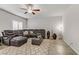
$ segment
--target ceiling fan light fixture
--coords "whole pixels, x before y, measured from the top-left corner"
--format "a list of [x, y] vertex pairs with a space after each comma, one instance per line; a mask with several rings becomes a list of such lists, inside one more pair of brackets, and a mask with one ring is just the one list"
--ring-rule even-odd
[[32, 10], [28, 9], [28, 13], [32, 13]]
[[32, 6], [29, 5], [28, 8], [28, 13], [32, 13]]
[[34, 15], [37, 13], [34, 13], [40, 11], [40, 9], [34, 9], [33, 5], [34, 6], [35, 5], [29, 4], [25, 4], [26, 8], [20, 8], [27, 11], [23, 14], [32, 13]]

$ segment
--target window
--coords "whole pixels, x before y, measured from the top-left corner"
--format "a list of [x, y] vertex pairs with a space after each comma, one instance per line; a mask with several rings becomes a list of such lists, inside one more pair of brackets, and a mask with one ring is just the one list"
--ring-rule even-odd
[[22, 21], [21, 23], [20, 21], [18, 25], [20, 30], [21, 28], [22, 30], [23, 25]]
[[16, 30], [24, 28], [23, 27], [23, 23], [18, 21], [15, 21], [14, 19], [13, 24], [13, 30]]

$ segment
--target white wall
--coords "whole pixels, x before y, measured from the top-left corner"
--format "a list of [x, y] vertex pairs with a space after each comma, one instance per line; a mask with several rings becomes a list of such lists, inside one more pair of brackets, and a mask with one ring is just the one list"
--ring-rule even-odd
[[27, 25], [27, 21], [24, 19], [14, 15], [8, 13], [0, 9], [0, 31], [5, 30], [9, 30], [13, 29], [12, 25], [12, 21], [15, 20], [23, 22], [23, 28], [26, 28]]
[[70, 9], [68, 10], [66, 14], [65, 13], [63, 20], [64, 18], [64, 39], [69, 46], [71, 46], [79, 55], [79, 5], [71, 5]]
[[59, 32], [57, 28], [55, 27], [58, 25], [62, 23], [62, 16], [52, 16], [46, 17], [40, 16], [42, 17], [38, 16], [37, 17], [31, 18], [28, 20], [28, 28], [43, 29], [46, 29], [47, 32], [47, 30], [52, 31], [58, 33]]

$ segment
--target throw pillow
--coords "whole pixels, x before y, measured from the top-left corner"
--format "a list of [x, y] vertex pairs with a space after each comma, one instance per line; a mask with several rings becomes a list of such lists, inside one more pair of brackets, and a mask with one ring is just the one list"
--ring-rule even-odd
[[30, 34], [33, 34], [33, 31], [30, 31]]
[[24, 35], [28, 35], [28, 31], [24, 31], [23, 34]]

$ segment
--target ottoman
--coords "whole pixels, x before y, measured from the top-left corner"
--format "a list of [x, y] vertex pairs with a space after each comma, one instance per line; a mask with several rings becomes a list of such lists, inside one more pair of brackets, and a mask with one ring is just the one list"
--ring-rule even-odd
[[43, 39], [41, 38], [32, 38], [32, 42], [30, 42], [34, 45], [40, 45], [42, 43]]
[[10, 44], [12, 46], [17, 46], [18, 47], [22, 45], [27, 42], [27, 37], [20, 36], [16, 36], [18, 37], [13, 37], [15, 38], [11, 39]]

